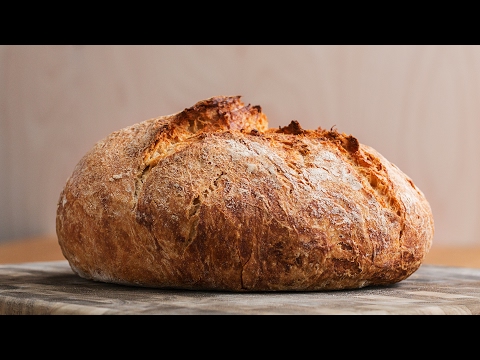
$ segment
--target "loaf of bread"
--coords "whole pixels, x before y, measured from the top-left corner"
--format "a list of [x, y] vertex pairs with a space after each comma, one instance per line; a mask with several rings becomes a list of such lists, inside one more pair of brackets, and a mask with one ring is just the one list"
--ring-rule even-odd
[[61, 250], [75, 273], [84, 278], [103, 282], [158, 288], [244, 292], [251, 291], [312, 291], [360, 288], [373, 285], [389, 285], [407, 278], [419, 268], [432, 243], [434, 226], [431, 208], [424, 195], [408, 176], [371, 147], [361, 144], [355, 137], [330, 129], [304, 130], [295, 119], [287, 126], [269, 130], [267, 119], [260, 106], [245, 105], [239, 96], [218, 96], [201, 101], [178, 113], [147, 120], [115, 132], [98, 142], [77, 164], [60, 195], [57, 208], [56, 229]]

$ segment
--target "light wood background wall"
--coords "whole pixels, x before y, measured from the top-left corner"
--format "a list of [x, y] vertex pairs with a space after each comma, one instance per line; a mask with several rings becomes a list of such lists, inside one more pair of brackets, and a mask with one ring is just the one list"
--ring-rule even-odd
[[480, 246], [480, 46], [343, 46], [93, 46], [1, 45], [0, 50], [0, 241], [55, 233], [55, 215], [57, 199], [66, 180], [81, 157], [96, 142], [117, 129], [157, 116], [175, 113], [205, 98], [217, 95], [242, 95], [243, 102], [262, 106], [272, 127], [284, 126], [296, 118], [304, 128], [330, 128], [335, 125], [338, 131], [354, 135], [359, 141], [375, 148], [412, 178], [430, 202], [435, 220], [434, 246]]

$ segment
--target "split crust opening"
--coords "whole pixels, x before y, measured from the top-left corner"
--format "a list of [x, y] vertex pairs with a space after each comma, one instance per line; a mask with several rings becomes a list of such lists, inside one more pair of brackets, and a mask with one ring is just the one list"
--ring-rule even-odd
[[[243, 291], [310, 290], [356, 288], [374, 284], [390, 284], [406, 278], [418, 268], [431, 245], [433, 234], [433, 220], [429, 206], [423, 194], [408, 177], [374, 150], [360, 143], [355, 137], [330, 129], [304, 130], [297, 119], [278, 129], [269, 129], [267, 119], [260, 106], [245, 105], [238, 96], [205, 99], [178, 113], [153, 119], [118, 132], [104, 140], [80, 162], [61, 195], [57, 215], [57, 231], [62, 251], [74, 270], [82, 276], [96, 280], [156, 287]], [[99, 193], [105, 200], [97, 205], [89, 194]], [[102, 183], [103, 175], [114, 180]], [[79, 190], [88, 183], [89, 192]]]

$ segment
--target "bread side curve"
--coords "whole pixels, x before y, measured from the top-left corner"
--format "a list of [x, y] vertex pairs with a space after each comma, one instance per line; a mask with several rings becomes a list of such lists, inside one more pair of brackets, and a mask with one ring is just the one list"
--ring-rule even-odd
[[149, 120], [115, 132], [100, 142], [79, 162], [60, 195], [57, 213], [57, 232], [61, 248], [74, 271], [82, 277], [100, 281], [155, 287], [241, 291], [330, 290], [389, 284], [403, 280], [417, 270], [431, 245], [434, 229], [431, 209], [423, 194], [403, 172], [373, 149], [344, 134], [323, 130], [303, 130], [296, 121], [281, 129], [267, 129], [267, 120], [260, 107], [245, 106], [238, 97], [217, 97], [205, 100], [177, 114]]

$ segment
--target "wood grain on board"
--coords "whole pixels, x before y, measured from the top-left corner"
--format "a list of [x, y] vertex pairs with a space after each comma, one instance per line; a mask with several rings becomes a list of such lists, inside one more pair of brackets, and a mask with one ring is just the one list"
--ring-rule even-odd
[[245, 293], [166, 290], [109, 284], [83, 279], [73, 273], [65, 261], [57, 261], [11, 265], [0, 265], [0, 314], [21, 315], [103, 315], [141, 314], [148, 315], [196, 315], [235, 314], [253, 315], [324, 314], [329, 315], [342, 314], [389, 315], [401, 314], [420, 315], [480, 315], [480, 269], [475, 269], [422, 265], [419, 270], [406, 279], [392, 286], [378, 287], [368, 287], [352, 290], [308, 292], [275, 292]]

